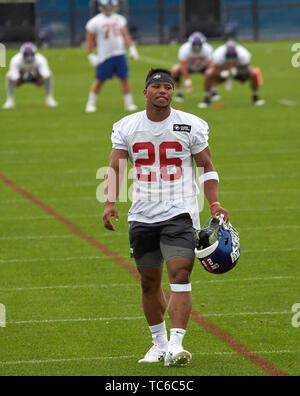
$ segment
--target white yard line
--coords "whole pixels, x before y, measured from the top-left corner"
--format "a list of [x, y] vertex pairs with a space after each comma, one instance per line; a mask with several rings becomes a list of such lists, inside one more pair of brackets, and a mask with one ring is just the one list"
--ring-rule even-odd
[[[34, 365], [49, 364], [75, 362], [101, 361], [110, 360], [121, 360], [138, 359], [142, 356], [132, 355], [124, 355], [122, 356], [113, 356], [91, 357], [67, 358], [60, 359], [30, 360], [8, 361], [0, 361], [0, 366], [25, 365]], [[236, 356], [236, 352], [229, 352], [215, 351], [213, 352], [193, 352], [193, 355], [198, 356], [225, 356], [232, 357]], [[270, 350], [268, 351], [265, 350], [261, 351], [254, 351], [253, 353], [257, 355], [283, 354], [298, 354], [299, 352], [295, 350], [294, 351], [288, 350]]]
[[[110, 317], [88, 318], [50, 319], [51, 320], [38, 320], [16, 321], [11, 321], [6, 323], [7, 327], [14, 325], [30, 325], [43, 324], [62, 323], [97, 322], [123, 321], [140, 320], [145, 320], [145, 316], [136, 316], [134, 317]], [[204, 313], [203, 316], [206, 317], [219, 317], [242, 316], [268, 316], [291, 315], [291, 311], [283, 311], [281, 312], [242, 312], [220, 313]]]
[[[42, 291], [53, 290], [66, 289], [80, 289], [99, 288], [122, 287], [133, 287], [133, 283], [112, 283], [104, 284], [98, 283], [100, 284], [71, 285], [34, 286], [22, 287], [0, 288], [0, 292], [11, 292]], [[284, 280], [296, 280], [300, 277], [290, 276], [274, 276], [272, 277], [255, 277], [241, 278], [229, 279], [209, 280], [205, 281], [201, 280], [191, 282], [193, 285], [226, 283], [257, 282], [279, 281]], [[91, 257], [88, 259], [104, 259], [101, 257]], [[108, 256], [107, 259], [111, 259]], [[71, 258], [67, 258], [68, 261]], [[168, 286], [166, 283], [166, 289]]]
[[297, 106], [297, 102], [286, 99], [281, 99], [279, 102], [280, 104], [292, 107]]

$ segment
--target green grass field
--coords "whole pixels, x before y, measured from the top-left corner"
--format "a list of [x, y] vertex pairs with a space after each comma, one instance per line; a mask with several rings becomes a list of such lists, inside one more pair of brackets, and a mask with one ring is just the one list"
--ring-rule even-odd
[[[215, 165], [221, 177], [220, 200], [230, 213], [232, 223], [240, 232], [242, 254], [238, 267], [226, 276], [216, 277], [205, 272], [196, 261], [193, 275], [193, 309], [256, 354], [287, 374], [300, 375], [300, 329], [292, 326], [292, 306], [300, 302], [299, 237], [300, 197], [299, 134], [300, 115], [299, 111], [300, 71], [291, 66], [291, 42], [246, 43], [253, 56], [253, 66], [261, 66], [265, 82], [260, 94], [268, 102], [262, 109], [250, 106], [250, 87], [236, 84], [232, 92], [221, 89], [223, 108], [200, 110], [196, 107], [203, 97], [203, 76], [193, 76], [195, 90], [179, 108], [204, 118], [211, 127], [210, 143]], [[130, 273], [112, 259], [78, 236], [37, 206], [0, 181], [0, 303], [6, 306], [6, 328], [0, 328], [0, 376], [17, 375], [184, 376], [259, 376], [270, 374], [231, 348], [191, 319], [184, 345], [194, 355], [191, 367], [182, 369], [166, 368], [162, 365], [141, 365], [137, 363], [151, 345], [151, 338], [141, 307], [140, 286]], [[120, 221], [114, 234], [104, 230], [102, 224], [103, 207], [96, 201], [95, 192], [101, 180], [96, 180], [96, 169], [108, 165], [111, 147], [110, 138], [112, 124], [124, 116], [118, 80], [107, 83], [99, 99], [98, 113], [86, 116], [84, 109], [93, 74], [82, 48], [41, 51], [47, 56], [55, 77], [55, 95], [60, 104], [58, 109], [45, 109], [43, 89], [27, 86], [18, 90], [16, 95], [17, 107], [14, 111], [0, 111], [0, 173], [71, 221], [87, 234], [104, 244], [133, 266], [134, 262], [129, 257], [127, 213], [130, 203], [119, 204]], [[169, 66], [176, 62], [177, 46], [140, 46], [141, 61], [130, 62], [132, 86], [136, 103], [143, 110], [145, 102], [142, 92], [146, 75], [150, 67]], [[6, 69], [0, 69], [0, 85], [4, 87]], [[201, 216], [202, 222], [207, 220], [209, 212], [207, 204]], [[0, 95], [1, 105], [6, 100], [3, 88]], [[170, 290], [165, 276], [164, 289]]]

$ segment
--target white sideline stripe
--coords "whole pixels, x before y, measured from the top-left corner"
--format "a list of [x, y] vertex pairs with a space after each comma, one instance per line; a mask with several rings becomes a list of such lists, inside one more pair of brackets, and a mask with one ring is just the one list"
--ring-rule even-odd
[[59, 323], [67, 323], [84, 322], [88, 322], [107, 321], [105, 322], [112, 321], [120, 321], [127, 320], [125, 321], [134, 320], [138, 320], [145, 319], [145, 317], [143, 316], [140, 316], [136, 317], [111, 317], [89, 318], [83, 318], [65, 319], [43, 320], [20, 321], [18, 321], [6, 322], [7, 325], [17, 325], [36, 324], [40, 324]]
[[285, 99], [281, 99], [279, 102], [281, 104], [289, 106], [296, 106], [297, 104], [297, 102]]
[[4, 259], [0, 259], [0, 263], [10, 264], [11, 263], [24, 263], [52, 261], [66, 261], [87, 260], [106, 260], [111, 259], [110, 257], [106, 256], [83, 256], [81, 257], [72, 257], [50, 258], [52, 257], [46, 258], [25, 259], [10, 259], [6, 260]]
[[[223, 190], [222, 195], [230, 195], [234, 194], [245, 195], [255, 194], [256, 196], [260, 195], [271, 194], [277, 194], [282, 193], [286, 194], [286, 190], [260, 190], [252, 189], [254, 190], [242, 191], [224, 191]], [[97, 201], [96, 197], [92, 196], [86, 196], [82, 197], [60, 198], [53, 198], [45, 199], [43, 200], [49, 203], [54, 202], [82, 201], [93, 201], [97, 202]], [[15, 199], [13, 200], [0, 200], [0, 203], [5, 204], [19, 203], [26, 202], [24, 199]], [[299, 193], [299, 189], [289, 189], [288, 192], [291, 193]]]
[[[64, 285], [42, 286], [23, 287], [5, 288], [0, 288], [0, 292], [31, 291], [43, 291], [61, 289], [78, 289], [99, 288], [122, 287], [133, 287], [133, 283], [125, 283], [121, 284], [117, 283], [113, 283], [109, 284], [98, 284], [76, 285]], [[218, 284], [216, 283], [245, 282], [269, 281], [282, 280], [296, 280], [300, 277], [290, 276], [275, 276], [273, 277], [262, 277], [227, 279], [213, 280], [203, 281], [201, 280], [192, 282], [193, 285], [198, 284]], [[165, 286], [168, 287], [168, 284]]]
[[[132, 355], [125, 355], [123, 356], [112, 356], [92, 357], [70, 358], [58, 359], [36, 360], [30, 360], [8, 361], [0, 361], [0, 366], [19, 365], [25, 365], [27, 364], [32, 365], [47, 364], [58, 363], [77, 362], [92, 361], [113, 360], [134, 359], [138, 359], [142, 356]], [[217, 351], [213, 352], [196, 352], [192, 355], [207, 356], [227, 356], [231, 357], [236, 355], [236, 352], [222, 352]], [[280, 354], [298, 354], [298, 351], [284, 350], [273, 350], [269, 351], [253, 351], [253, 353], [257, 355]]]
[[[258, 208], [254, 208], [256, 209], [250, 208], [233, 208], [229, 211], [231, 212], [269, 212], [278, 211], [282, 212], [283, 211], [300, 210], [300, 206], [295, 206], [291, 207], [280, 207]], [[5, 217], [1, 217], [1, 221], [22, 221], [39, 220], [43, 220], [48, 219], [49, 221], [49, 216], [47, 215], [43, 215], [39, 216], [27, 216]], [[75, 215], [67, 216], [69, 220], [70, 219], [93, 218], [97, 219], [102, 217], [103, 216], [99, 213], [100, 214], [88, 215]], [[128, 216], [128, 214], [126, 213], [119, 212], [119, 216]]]
[[[132, 287], [131, 283], [120, 284], [116, 283], [110, 284], [99, 284], [77, 285], [63, 285], [43, 286], [11, 288], [0, 288], [0, 292], [21, 291], [36, 291], [62, 289], [96, 288], [124, 287]], [[286, 280], [296, 280], [300, 277], [290, 276], [276, 276], [274, 277], [261, 277], [229, 279], [225, 279], [204, 281], [201, 280], [192, 282], [192, 284], [203, 284], [236, 282], [263, 281]]]
[[[0, 237], [0, 240], [34, 240], [53, 239], [64, 239], [73, 238], [77, 235], [67, 234], [65, 235], [42, 235], [22, 236], [14, 236], [4, 237]], [[112, 235], [108, 233], [106, 233], [101, 235], [101, 238], [105, 237], [109, 237]], [[128, 235], [128, 233], [118, 233], [119, 237], [120, 236]]]
[[134, 284], [130, 283], [122, 284], [117, 283], [114, 283], [110, 284], [100, 284], [78, 285], [69, 285], [47, 286], [43, 286], [17, 288], [6, 288], [0, 289], [1, 292], [6, 292], [27, 291], [45, 291], [50, 290], [69, 289], [79, 289], [100, 288], [108, 288], [119, 287], [123, 288], [126, 287], [130, 287], [130, 288], [134, 287]]
[[291, 315], [291, 312], [289, 311], [283, 311], [281, 312], [246, 312], [226, 313], [222, 313], [202, 314], [206, 317], [217, 317], [236, 316], [263, 316], [276, 315], [274, 316], [281, 315]]
[[[111, 317], [89, 318], [84, 318], [64, 319], [42, 320], [17, 321], [8, 322], [5, 324], [10, 325], [44, 324], [59, 323], [65, 323], [88, 322], [101, 322], [118, 321], [143, 320], [146, 318], [143, 316], [138, 316], [136, 317]], [[203, 315], [206, 317], [219, 317], [240, 316], [267, 316], [276, 315], [274, 316], [281, 315], [291, 315], [291, 311], [285, 311], [281, 312], [246, 312], [224, 313], [204, 313]]]

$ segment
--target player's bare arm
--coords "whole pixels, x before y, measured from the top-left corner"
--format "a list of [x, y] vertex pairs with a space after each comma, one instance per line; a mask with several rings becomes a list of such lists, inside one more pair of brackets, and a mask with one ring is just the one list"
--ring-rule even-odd
[[96, 34], [95, 34], [91, 32], [87, 32], [86, 35], [86, 42], [88, 53], [89, 54], [90, 54], [94, 53], [95, 45]]
[[104, 204], [104, 212], [103, 217], [104, 227], [111, 231], [115, 231], [115, 228], [112, 222], [112, 217], [118, 222], [119, 220], [117, 207], [116, 209], [115, 204], [119, 195], [122, 180], [126, 166], [125, 165], [128, 159], [128, 152], [124, 150], [118, 150], [114, 149], [111, 154], [109, 169], [105, 181], [105, 188], [104, 192], [105, 194], [106, 200]]
[[180, 62], [181, 70], [182, 74], [184, 79], [187, 80], [190, 78], [189, 72], [188, 70], [189, 62], [187, 61], [182, 61]]
[[121, 30], [122, 35], [124, 39], [125, 46], [128, 48], [130, 48], [131, 47], [133, 43], [132, 44], [132, 40], [127, 28], [125, 27], [124, 26]]
[[129, 53], [130, 57], [134, 60], [138, 60], [139, 58], [139, 54], [136, 47], [133, 42], [131, 36], [126, 27], [124, 27], [121, 29], [121, 33], [123, 37], [125, 46], [129, 49]]
[[[213, 179], [211, 179], [204, 182], [204, 193], [209, 203], [211, 211], [213, 218], [217, 218], [217, 216], [224, 215], [225, 222], [227, 222], [229, 218], [228, 213], [226, 209], [222, 208], [221, 204], [219, 204], [218, 181]], [[204, 171], [204, 175], [212, 172], [216, 172], [212, 162], [211, 157], [210, 149], [208, 146], [206, 149], [199, 153], [194, 156], [195, 161], [198, 168], [202, 168]]]

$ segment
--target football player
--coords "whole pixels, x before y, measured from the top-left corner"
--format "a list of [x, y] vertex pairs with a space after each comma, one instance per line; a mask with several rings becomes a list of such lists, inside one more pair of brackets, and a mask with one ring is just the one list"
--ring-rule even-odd
[[250, 81], [252, 92], [252, 103], [257, 106], [263, 106], [266, 102], [260, 99], [259, 94], [259, 86], [262, 85], [262, 76], [259, 68], [254, 68], [250, 66], [251, 54], [247, 49], [233, 41], [228, 41], [228, 42], [215, 50], [213, 54], [212, 63], [205, 73], [205, 97], [203, 102], [198, 105], [199, 108], [206, 108], [211, 104], [212, 98], [211, 91], [214, 86], [219, 85], [225, 82], [231, 83], [233, 80], [237, 80], [243, 83]]
[[44, 86], [46, 93], [46, 107], [56, 107], [59, 106], [53, 96], [53, 78], [46, 57], [38, 53], [37, 48], [33, 43], [26, 43], [22, 45], [19, 53], [14, 56], [11, 60], [9, 70], [6, 76], [7, 100], [2, 109], [13, 109], [15, 106], [15, 100], [14, 98], [15, 88], [27, 83], [34, 84], [38, 86]]
[[[157, 363], [164, 360], [166, 366], [185, 366], [191, 361], [191, 353], [183, 349], [183, 342], [192, 308], [190, 275], [192, 271], [195, 257], [195, 229], [200, 229], [197, 195], [198, 191], [196, 184], [193, 162], [205, 171], [201, 174], [201, 181], [214, 218], [222, 215], [227, 223], [228, 214], [218, 201], [218, 175], [213, 166], [208, 142], [209, 128], [207, 123], [194, 115], [170, 108], [174, 92], [174, 81], [170, 72], [164, 69], [152, 69], [147, 76], [144, 93], [146, 100], [146, 110], [126, 117], [114, 124], [112, 136], [113, 147], [108, 174], [106, 179], [104, 213], [103, 217], [104, 225], [108, 230], [116, 231], [111, 218], [118, 220], [118, 211], [115, 205], [120, 187], [118, 182], [122, 177], [126, 163], [130, 158], [135, 170], [133, 201], [128, 218], [130, 225], [129, 229], [131, 250], [141, 277], [143, 309], [148, 323], [154, 345], [139, 362], [144, 363]], [[161, 284], [164, 260], [167, 264], [171, 293], [168, 311], [171, 321], [170, 340], [168, 336], [165, 321], [166, 302]]]
[[[88, 58], [90, 63], [96, 70], [96, 79], [92, 86], [86, 108], [86, 113], [93, 113], [97, 110], [96, 105], [97, 99], [103, 85], [107, 80], [117, 76], [121, 83], [122, 92], [124, 96], [125, 111], [135, 111], [137, 108], [133, 101], [129, 79], [129, 70], [126, 56], [125, 47], [129, 48], [129, 55], [136, 61], [139, 57], [138, 52], [126, 27], [127, 21], [122, 15], [116, 14], [116, 9], [118, 5], [118, 0], [98, 0], [101, 13], [96, 16], [89, 21], [86, 26], [87, 33], [86, 37], [88, 52]], [[95, 41], [97, 46], [98, 54], [94, 54], [95, 46]]]
[[[189, 38], [187, 42], [180, 47], [178, 55], [179, 62], [172, 69], [172, 74], [175, 81], [177, 95], [174, 100], [179, 103], [183, 102], [184, 98], [181, 82], [183, 76], [186, 93], [191, 93], [193, 90], [193, 83], [189, 74], [198, 73], [205, 74], [205, 72], [211, 63], [213, 52], [213, 47], [206, 42], [206, 38], [201, 32], [194, 32]], [[221, 99], [217, 94], [216, 90], [212, 90], [214, 100]]]

